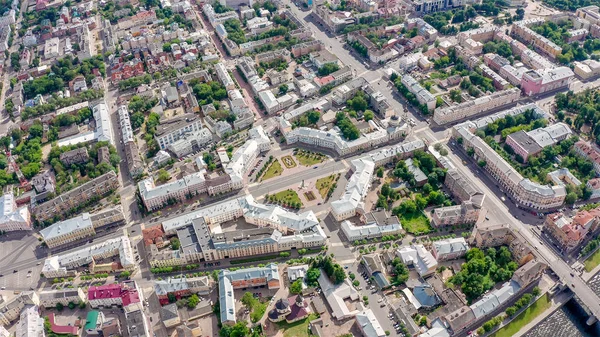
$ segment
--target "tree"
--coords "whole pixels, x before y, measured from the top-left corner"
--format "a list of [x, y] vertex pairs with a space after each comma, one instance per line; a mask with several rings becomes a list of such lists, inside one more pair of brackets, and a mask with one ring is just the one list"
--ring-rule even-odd
[[175, 303], [177, 300], [176, 296], [172, 293], [168, 293], [167, 295], [168, 297], [169, 303]]
[[363, 117], [364, 117], [364, 120], [368, 122], [369, 121], [374, 119], [374, 115], [373, 111], [369, 110], [366, 110]]
[[188, 308], [193, 309], [197, 306], [200, 301], [198, 296], [196, 295], [198, 294], [193, 294], [188, 298], [187, 303]]
[[533, 288], [532, 292], [533, 296], [537, 297], [538, 296], [539, 296], [541, 292], [540, 288], [536, 286], [536, 287]]
[[242, 303], [250, 310], [255, 302], [255, 298], [254, 298], [252, 293], [248, 292], [245, 292], [241, 300]]
[[509, 317], [514, 315], [517, 309], [513, 306], [512, 306], [508, 308], [507, 308], [505, 312], [508, 317], [509, 315]]
[[317, 74], [322, 77], [330, 74], [339, 70], [340, 69], [338, 64], [336, 63], [328, 63], [319, 68]]
[[300, 279], [295, 280], [290, 286], [290, 293], [293, 294], [300, 294], [302, 291], [302, 280]]
[[172, 250], [179, 250], [180, 246], [181, 248], [181, 244], [179, 240], [180, 239], [175, 238], [171, 238], [173, 239], [170, 239], [170, 243]]
[[384, 173], [384, 169], [383, 167], [379, 167], [377, 170], [376, 174], [378, 178], [383, 178]]
[[283, 84], [279, 86], [279, 92], [282, 96], [283, 95], [287, 93], [289, 89], [287, 84]]
[[64, 305], [61, 303], [57, 303], [56, 306], [57, 311], [62, 311], [64, 309]]
[[568, 204], [574, 204], [578, 198], [576, 193], [572, 192], [569, 192], [565, 198], [565, 203]]
[[158, 175], [157, 180], [159, 182], [164, 183], [171, 179], [171, 177], [169, 173], [164, 169], [161, 169], [158, 171]]
[[312, 287], [318, 285], [318, 280], [320, 276], [321, 272], [319, 268], [309, 268], [306, 274], [306, 280], [308, 285]]
[[71, 302], [68, 303], [68, 308], [72, 310], [75, 309], [76, 305], [75, 303]]

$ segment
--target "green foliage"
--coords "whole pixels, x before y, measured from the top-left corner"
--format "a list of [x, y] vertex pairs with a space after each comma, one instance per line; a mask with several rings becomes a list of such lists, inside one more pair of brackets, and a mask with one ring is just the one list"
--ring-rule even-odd
[[343, 137], [349, 140], [354, 140], [360, 138], [360, 132], [356, 126], [355, 126], [344, 112], [341, 111], [336, 114], [336, 124], [340, 129], [342, 133]]
[[466, 296], [469, 302], [474, 301], [486, 291], [492, 288], [496, 282], [504, 282], [510, 279], [517, 268], [517, 264], [512, 260], [512, 256], [507, 247], [503, 246], [499, 250], [493, 249], [488, 249], [485, 253], [478, 248], [473, 248], [468, 251], [466, 255], [467, 262], [463, 265], [461, 271], [454, 275], [449, 281], [456, 286], [460, 286], [462, 291]]
[[148, 74], [130, 78], [119, 82], [119, 89], [123, 91], [129, 89], [138, 87], [142, 84], [150, 84], [152, 81], [152, 76]]
[[189, 309], [193, 309], [197, 306], [200, 301], [200, 300], [197, 294], [192, 294], [187, 300], [187, 305]]
[[312, 267], [307, 270], [306, 278], [306, 282], [308, 286], [314, 287], [318, 286], [318, 280], [320, 276], [321, 272], [319, 268]]
[[289, 290], [291, 294], [300, 294], [302, 291], [302, 280], [300, 279], [295, 280], [290, 286]]
[[173, 250], [179, 250], [180, 246], [181, 248], [181, 244], [179, 240], [180, 239], [175, 238], [171, 238], [173, 239], [170, 239], [170, 243], [172, 251]]
[[409, 277], [409, 271], [408, 269], [402, 262], [399, 258], [394, 258], [391, 263], [392, 265], [392, 276], [391, 281], [392, 285], [397, 286], [404, 284], [408, 279]]
[[164, 183], [171, 179], [171, 177], [169, 173], [164, 169], [160, 169], [158, 172], [157, 182]]
[[318, 73], [319, 76], [323, 77], [333, 73], [339, 70], [340, 68], [338, 64], [336, 63], [328, 63], [319, 68], [317, 73]]

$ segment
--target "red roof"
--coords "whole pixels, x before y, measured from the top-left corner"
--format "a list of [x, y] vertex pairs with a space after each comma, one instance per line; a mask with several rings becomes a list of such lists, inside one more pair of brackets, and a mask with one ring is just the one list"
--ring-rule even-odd
[[136, 289], [128, 289], [127, 290], [123, 290], [121, 294], [122, 300], [122, 304], [124, 307], [129, 305], [133, 303], [139, 303], [140, 301], [139, 295]]
[[156, 239], [161, 238], [163, 237], [165, 233], [164, 232], [161, 225], [157, 225], [152, 227], [146, 228], [142, 230], [143, 239], [146, 246], [156, 243]]
[[50, 323], [52, 332], [56, 333], [57, 334], [67, 334], [78, 335], [78, 327], [74, 326], [65, 326], [57, 325], [55, 324], [55, 320], [54, 313], [50, 313], [48, 316], [49, 322]]
[[89, 287], [88, 292], [88, 300], [105, 299], [112, 298], [116, 298], [121, 296], [121, 286], [118, 284], [109, 284], [111, 285], [95, 286]]

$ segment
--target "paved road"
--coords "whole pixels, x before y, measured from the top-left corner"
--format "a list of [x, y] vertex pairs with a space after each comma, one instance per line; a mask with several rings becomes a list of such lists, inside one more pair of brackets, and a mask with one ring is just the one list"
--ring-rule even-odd
[[542, 239], [533, 234], [532, 227], [514, 218], [521, 216], [515, 213], [522, 212], [510, 202], [505, 203], [500, 200], [498, 196], [500, 194], [498, 190], [494, 188], [495, 182], [490, 181], [488, 176], [480, 171], [478, 173], [471, 168], [466, 167], [455, 153], [450, 152], [449, 157], [452, 161], [458, 170], [467, 176], [474, 176], [479, 179], [472, 179], [486, 195], [484, 206], [493, 217], [501, 223], [506, 223], [510, 224], [517, 236], [533, 250], [540, 259], [550, 266], [557, 275], [581, 300], [585, 304], [595, 317], [600, 317], [600, 298], [572, 268], [550, 248], [543, 243]]

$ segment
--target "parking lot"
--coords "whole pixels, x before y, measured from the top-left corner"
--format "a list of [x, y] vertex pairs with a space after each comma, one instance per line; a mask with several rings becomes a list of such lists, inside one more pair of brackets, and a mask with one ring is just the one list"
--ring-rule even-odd
[[3, 253], [0, 258], [0, 287], [7, 290], [28, 290], [33, 287], [35, 289], [39, 287], [40, 273], [44, 259], [48, 254], [47, 250], [41, 247], [36, 237], [29, 235], [23, 237], [23, 233], [16, 232], [10, 233], [0, 237], [0, 243]]

